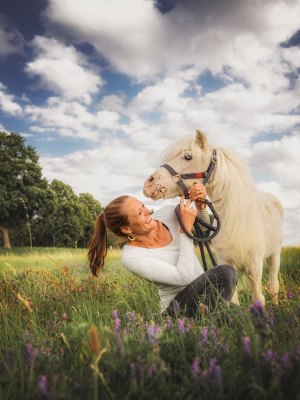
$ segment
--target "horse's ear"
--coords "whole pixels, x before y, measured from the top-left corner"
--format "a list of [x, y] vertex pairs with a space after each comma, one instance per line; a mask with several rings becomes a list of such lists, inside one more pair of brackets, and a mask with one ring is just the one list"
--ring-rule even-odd
[[196, 141], [202, 149], [206, 149], [208, 143], [207, 138], [203, 132], [199, 130], [196, 130]]

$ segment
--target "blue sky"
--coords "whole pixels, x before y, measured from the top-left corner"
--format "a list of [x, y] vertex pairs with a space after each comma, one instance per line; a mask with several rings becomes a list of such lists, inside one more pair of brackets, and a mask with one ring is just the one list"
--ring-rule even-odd
[[272, 192], [280, 198], [285, 208], [284, 244], [300, 244], [298, 229], [300, 222], [300, 179], [299, 175], [300, 127], [300, 81], [300, 0], [279, 1], [267, 0], [225, 0], [221, 2], [216, 0], [125, 0], [2, 0], [0, 6], [0, 129], [22, 133], [26, 137], [26, 141], [37, 149], [45, 176], [50, 180], [56, 178], [70, 184], [76, 192], [91, 192], [103, 205], [121, 193], [130, 193], [142, 199], [153, 208], [161, 206], [143, 198], [142, 188], [145, 178], [158, 166], [160, 155], [165, 148], [177, 140], [194, 134], [196, 129], [204, 130], [212, 144], [234, 150], [246, 163], [258, 187]]

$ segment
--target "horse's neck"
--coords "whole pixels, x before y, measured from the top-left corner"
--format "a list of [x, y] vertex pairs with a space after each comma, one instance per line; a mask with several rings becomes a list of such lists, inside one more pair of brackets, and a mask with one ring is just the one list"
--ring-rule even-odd
[[222, 149], [217, 149], [217, 163], [213, 174], [211, 178], [211, 182], [207, 187], [207, 192], [212, 202], [216, 202], [214, 205], [223, 220], [235, 218], [236, 215], [245, 212], [245, 213], [249, 212], [249, 206], [253, 205], [254, 198], [257, 192], [242, 162], [235, 157], [232, 153]]

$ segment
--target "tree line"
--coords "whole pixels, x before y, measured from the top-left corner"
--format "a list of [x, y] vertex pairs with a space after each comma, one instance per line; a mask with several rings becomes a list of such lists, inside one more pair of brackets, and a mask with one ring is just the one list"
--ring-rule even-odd
[[[39, 156], [34, 148], [26, 144], [24, 137], [16, 133], [0, 132], [0, 245], [8, 249], [12, 246], [27, 246], [86, 247], [91, 236], [96, 218], [103, 208], [98, 200], [88, 193], [75, 194], [71, 186], [56, 179], [49, 183], [42, 175], [42, 171], [39, 161]], [[112, 235], [108, 235], [108, 245], [117, 245]]]

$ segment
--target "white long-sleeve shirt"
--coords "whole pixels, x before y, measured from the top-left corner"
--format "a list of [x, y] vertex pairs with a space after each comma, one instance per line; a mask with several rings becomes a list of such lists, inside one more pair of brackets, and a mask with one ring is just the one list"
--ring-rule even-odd
[[165, 246], [158, 248], [147, 248], [124, 245], [121, 259], [123, 264], [129, 271], [149, 280], [154, 282], [158, 288], [160, 298], [161, 312], [165, 310], [173, 298], [198, 276], [204, 272], [195, 253], [195, 248], [192, 240], [187, 237], [184, 233], [180, 233], [174, 206], [166, 206], [155, 212], [151, 217], [166, 225], [170, 232], [172, 237], [171, 243]]

